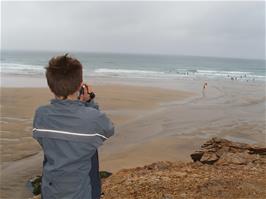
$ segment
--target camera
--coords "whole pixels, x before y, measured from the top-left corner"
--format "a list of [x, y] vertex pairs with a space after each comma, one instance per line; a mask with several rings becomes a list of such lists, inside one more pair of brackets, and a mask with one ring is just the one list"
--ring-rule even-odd
[[[80, 99], [80, 96], [84, 94], [85, 90], [84, 92], [84, 88], [85, 86], [88, 87], [85, 85], [83, 85], [80, 90], [79, 92], [79, 96], [78, 99]], [[96, 96], [94, 92], [88, 92], [89, 97], [90, 95], [90, 100], [89, 101], [95, 98], [95, 96]], [[88, 89], [87, 88], [87, 90], [88, 90]]]

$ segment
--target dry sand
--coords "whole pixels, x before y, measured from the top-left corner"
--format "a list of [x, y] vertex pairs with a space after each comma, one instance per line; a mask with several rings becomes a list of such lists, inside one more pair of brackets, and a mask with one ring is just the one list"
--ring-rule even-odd
[[[2, 105], [1, 131], [2, 163], [18, 160], [37, 153], [40, 149], [38, 144], [31, 138], [32, 120], [35, 109], [39, 106], [48, 103], [51, 98], [53, 97], [49, 90], [45, 88], [2, 88], [1, 107]], [[142, 87], [126, 86], [118, 86], [97, 86], [94, 88], [97, 95], [97, 103], [99, 103], [101, 109], [109, 115], [116, 126], [123, 124], [137, 117], [142, 115], [151, 110], [158, 108], [161, 103], [183, 99], [192, 95], [184, 92], [171, 91], [160, 89]]]

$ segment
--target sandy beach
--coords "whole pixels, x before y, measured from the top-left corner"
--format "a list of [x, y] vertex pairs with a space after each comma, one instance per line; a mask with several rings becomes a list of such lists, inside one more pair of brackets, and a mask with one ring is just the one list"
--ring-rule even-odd
[[[233, 140], [252, 144], [265, 145], [265, 89], [263, 83], [253, 83], [222, 81], [209, 81], [208, 89], [203, 97], [202, 90], [202, 81], [186, 80], [159, 81], [154, 80], [144, 81], [129, 81], [122, 79], [115, 79], [108, 83], [108, 79], [103, 80], [94, 80], [93, 84], [100, 107], [113, 121], [116, 127], [116, 134], [100, 148], [100, 165], [101, 169], [115, 172], [121, 169], [145, 165], [159, 160], [182, 161], [189, 161], [189, 154], [210, 137], [218, 136]], [[36, 107], [48, 103], [52, 96], [48, 89], [39, 86], [34, 88], [1, 88], [1, 198], [26, 198], [31, 196], [25, 185], [27, 180], [33, 176], [41, 174], [42, 154], [39, 145], [31, 138], [32, 118]]]
[[[1, 158], [2, 176], [1, 185], [3, 198], [10, 198], [13, 193], [12, 198], [24, 198], [31, 195], [25, 187], [26, 180], [31, 177], [41, 172], [41, 164], [42, 158], [41, 149], [36, 141], [31, 138], [32, 121], [34, 110], [39, 106], [50, 102], [48, 101], [53, 97], [47, 88], [2, 88], [1, 93], [2, 99], [1, 104], [2, 108], [1, 127]], [[100, 86], [95, 86], [94, 89], [97, 95], [97, 100], [101, 109], [109, 115], [117, 128], [122, 125], [125, 125], [131, 121], [148, 113], [159, 108], [161, 103], [165, 103], [179, 100], [183, 100], [194, 95], [192, 93], [184, 92], [180, 92], [161, 89], [144, 87], [113, 85], [104, 85]], [[16, 187], [16, 193], [11, 192]], [[113, 164], [113, 168], [117, 167]]]

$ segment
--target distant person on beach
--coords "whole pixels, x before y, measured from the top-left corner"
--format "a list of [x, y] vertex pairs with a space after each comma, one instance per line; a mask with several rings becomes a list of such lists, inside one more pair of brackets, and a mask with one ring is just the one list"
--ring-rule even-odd
[[114, 127], [112, 123], [104, 113], [99, 110], [98, 105], [93, 101], [95, 96], [88, 85], [83, 83], [82, 72], [82, 64], [76, 59], [67, 55], [53, 57], [46, 68], [46, 76], [48, 85], [55, 98], [51, 100], [50, 104], [40, 107], [36, 110], [33, 125], [33, 136], [40, 144], [44, 152], [43, 168], [41, 190], [42, 199], [61, 199], [65, 198], [72, 199], [99, 199], [101, 196], [101, 186], [99, 173], [98, 148], [107, 139], [114, 134]]
[[205, 97], [205, 91], [207, 87], [207, 82], [205, 82], [202, 89], [202, 96]]

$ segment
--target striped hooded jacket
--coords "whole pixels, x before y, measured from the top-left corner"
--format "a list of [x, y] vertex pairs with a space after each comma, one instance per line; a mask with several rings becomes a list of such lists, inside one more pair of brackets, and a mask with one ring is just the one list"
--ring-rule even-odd
[[33, 136], [40, 144], [44, 152], [43, 169], [41, 190], [43, 199], [96, 199], [100, 198], [101, 192], [99, 173], [98, 153], [97, 149], [107, 139], [114, 134], [114, 128], [112, 123], [103, 112], [99, 110], [97, 105], [92, 100], [90, 103], [77, 100], [66, 100], [52, 99], [50, 104], [38, 108], [35, 113], [33, 124]]

